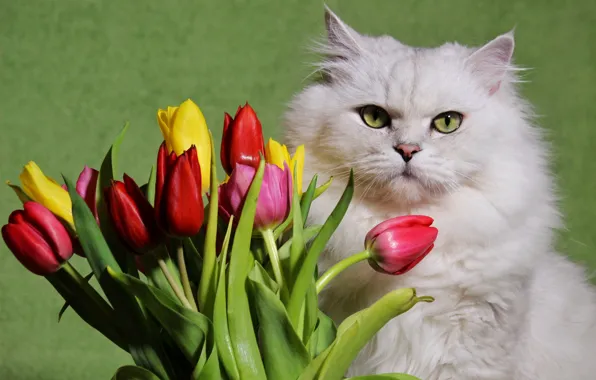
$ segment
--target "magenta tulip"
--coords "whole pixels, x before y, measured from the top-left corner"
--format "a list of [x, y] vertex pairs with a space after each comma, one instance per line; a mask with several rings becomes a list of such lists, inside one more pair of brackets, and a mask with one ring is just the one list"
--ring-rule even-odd
[[433, 219], [427, 216], [419, 215], [408, 215], [390, 219], [379, 224], [366, 235], [365, 246], [370, 253], [369, 263], [378, 272], [396, 275], [404, 274], [416, 266], [433, 248], [438, 232], [436, 228], [431, 226]]
[[[283, 171], [276, 165], [266, 163], [264, 171], [263, 179], [257, 203], [254, 225], [258, 230], [265, 230], [273, 228], [282, 223], [289, 216], [292, 200], [292, 181], [290, 168], [285, 163]], [[245, 198], [256, 172], [254, 167], [238, 163], [234, 169], [228, 181], [219, 187], [219, 203], [220, 215], [227, 219], [234, 214], [236, 222], [241, 213]]]
[[15, 210], [9, 217], [8, 223], [2, 227], [2, 235], [8, 247], [19, 261], [30, 271], [35, 274], [44, 276], [56, 272], [64, 262], [68, 260], [73, 254], [73, 248], [71, 239], [66, 229], [53, 213], [37, 202], [28, 201], [24, 203], [24, 210]]
[[83, 170], [80, 174], [76, 183], [76, 190], [79, 195], [83, 198], [88, 206], [91, 210], [97, 221], [99, 224], [99, 220], [97, 212], [96, 199], [96, 189], [99, 173], [96, 169], [91, 168], [85, 165]]

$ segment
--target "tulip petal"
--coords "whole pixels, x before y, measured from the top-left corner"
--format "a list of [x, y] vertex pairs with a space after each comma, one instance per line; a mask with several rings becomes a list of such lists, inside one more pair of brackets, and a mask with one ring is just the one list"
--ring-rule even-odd
[[292, 171], [292, 178], [296, 178], [298, 193], [302, 195], [303, 189], [302, 187], [303, 183], [303, 176], [305, 156], [305, 150], [304, 145], [299, 145], [296, 149], [291, 161], [290, 168]]
[[365, 245], [372, 240], [381, 233], [389, 229], [399, 228], [403, 227], [422, 226], [429, 226], [435, 221], [431, 217], [423, 215], [406, 215], [389, 219], [379, 224], [372, 229], [368, 232], [365, 238]]
[[53, 273], [60, 267], [60, 265], [50, 246], [34, 228], [24, 222], [23, 224], [8, 224], [2, 227], [1, 233], [4, 240], [7, 245], [19, 262], [32, 273], [42, 276]]
[[96, 194], [97, 182], [99, 174], [100, 172], [85, 165], [83, 170], [80, 174], [78, 179], [76, 183], [76, 190], [79, 195], [85, 200], [85, 202], [91, 210], [97, 221], [99, 222], [99, 218], [97, 212]]
[[194, 236], [200, 229], [204, 219], [204, 209], [201, 191], [197, 186], [197, 182], [194, 178], [188, 155], [184, 154], [177, 159], [171, 172], [166, 180], [166, 184], [162, 202], [162, 221], [166, 230], [174, 235], [181, 236]]
[[220, 148], [220, 158], [222, 166], [227, 174], [230, 175], [233, 169], [229, 159], [230, 154], [229, 150], [231, 143], [231, 126], [233, 122], [233, 118], [226, 112], [224, 114], [224, 125], [222, 135], [222, 140]]
[[74, 223], [72, 213], [72, 204], [68, 192], [53, 180], [48, 179], [37, 165], [31, 160], [24, 168], [19, 177], [22, 184], [23, 190], [28, 197], [44, 206], [57, 216], [61, 218], [71, 225]]
[[240, 163], [254, 167], [258, 167], [261, 155], [265, 155], [264, 143], [263, 139], [261, 123], [252, 107], [248, 103], [239, 110], [230, 129], [229, 161], [233, 166]]
[[37, 230], [61, 261], [66, 261], [73, 255], [73, 248], [71, 239], [66, 229], [54, 215], [46, 208], [39, 203], [31, 202], [24, 203], [24, 212], [23, 214], [25, 221]]
[[[147, 226], [143, 217], [133, 198], [127, 191], [126, 185], [122, 182], [118, 181], [113, 181], [110, 187], [106, 188], [106, 199], [109, 212], [112, 222], [121, 239], [135, 252], [140, 253], [146, 249], [153, 247], [152, 243], [155, 237]], [[153, 217], [150, 211], [148, 216]]]

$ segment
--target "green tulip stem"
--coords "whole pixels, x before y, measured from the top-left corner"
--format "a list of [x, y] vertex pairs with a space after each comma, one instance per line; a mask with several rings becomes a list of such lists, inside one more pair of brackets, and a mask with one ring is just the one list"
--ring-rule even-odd
[[274, 234], [270, 228], [265, 230], [261, 231], [261, 233], [265, 243], [266, 249], [270, 259], [276, 281], [280, 289], [283, 289], [284, 281], [277, 247]]
[[316, 282], [316, 293], [318, 294], [338, 275], [343, 271], [349, 267], [355, 264], [370, 258], [370, 254], [368, 250], [365, 250], [361, 252], [348, 257], [340, 261], [327, 270]]
[[173, 291], [185, 307], [192, 310], [194, 309], [184, 294], [183, 290], [179, 287], [177, 283], [168, 269], [167, 265], [163, 258], [163, 257], [158, 256], [157, 259], [158, 264], [171, 287]]
[[105, 300], [85, 279], [67, 260], [62, 266], [62, 268], [66, 274], [76, 282], [81, 288], [106, 316], [110, 316], [113, 315], [113, 310], [110, 306]]
[[184, 252], [184, 248], [181, 240], [180, 242], [177, 242], [177, 248], [176, 246], [178, 266], [179, 266], [181, 280], [185, 296], [194, 311], [198, 311], [196, 304], [195, 298], [194, 298], [186, 266]]

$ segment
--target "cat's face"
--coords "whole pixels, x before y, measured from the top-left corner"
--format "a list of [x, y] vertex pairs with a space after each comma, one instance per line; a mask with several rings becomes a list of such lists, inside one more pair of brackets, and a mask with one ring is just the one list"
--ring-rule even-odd
[[357, 187], [362, 196], [400, 198], [410, 203], [438, 196], [456, 189], [463, 184], [473, 185], [478, 174], [507, 135], [500, 132], [500, 102], [494, 99], [500, 96], [513, 48], [513, 38], [509, 35], [501, 36], [479, 50], [448, 44], [432, 49], [417, 49], [406, 46], [387, 36], [375, 38], [359, 35], [331, 13], [327, 14], [329, 41], [326, 47], [330, 59], [321, 64], [326, 80], [308, 88], [294, 100], [289, 115], [289, 139], [296, 143], [305, 143], [316, 161], [314, 170], [336, 176], [346, 176], [350, 168], [354, 169]]

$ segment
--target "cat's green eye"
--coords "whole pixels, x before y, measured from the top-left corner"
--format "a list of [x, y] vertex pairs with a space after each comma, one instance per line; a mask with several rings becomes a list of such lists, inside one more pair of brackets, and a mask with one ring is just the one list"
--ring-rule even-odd
[[454, 111], [449, 111], [440, 114], [435, 117], [432, 121], [432, 127], [441, 133], [445, 134], [452, 133], [460, 127], [464, 115]]
[[364, 123], [368, 126], [375, 129], [387, 127], [391, 124], [391, 119], [387, 111], [382, 108], [375, 105], [366, 105], [360, 109], [360, 116]]

